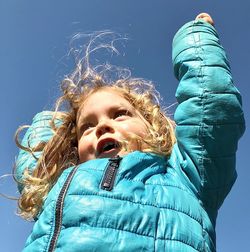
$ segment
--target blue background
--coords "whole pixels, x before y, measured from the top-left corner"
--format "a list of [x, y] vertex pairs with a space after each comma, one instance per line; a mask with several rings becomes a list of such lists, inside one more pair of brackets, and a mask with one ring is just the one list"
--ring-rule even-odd
[[[250, 20], [249, 16], [250, 6], [249, 1], [222, 1], [212, 0], [208, 1], [182, 0], [177, 1], [155, 0], [70, 0], [39, 1], [29, 0], [0, 0], [0, 88], [0, 113], [1, 117], [0, 136], [0, 192], [6, 194], [14, 196], [18, 195], [15, 184], [10, 176], [17, 152], [13, 137], [16, 129], [21, 125], [30, 123], [33, 116], [38, 112], [45, 109], [50, 109], [59, 93], [60, 80], [73, 68], [72, 61], [66, 56], [69, 50], [69, 41], [76, 32], [86, 32], [107, 29], [126, 35], [130, 38], [125, 44], [122, 50], [125, 56], [113, 58], [116, 64], [129, 67], [133, 76], [146, 78], [154, 82], [164, 98], [166, 107], [176, 102], [174, 96], [177, 83], [173, 75], [171, 59], [171, 45], [174, 34], [184, 23], [193, 19], [198, 13], [206, 11], [212, 15], [222, 43], [226, 49], [230, 61], [235, 84], [242, 93], [247, 124], [249, 124], [250, 96], [249, 83], [250, 65], [249, 61], [250, 55]], [[219, 252], [250, 251], [250, 224], [249, 181], [250, 177], [248, 156], [249, 152], [249, 133], [247, 130], [239, 145], [237, 159], [238, 180], [219, 212], [217, 227], [217, 246]], [[16, 201], [9, 200], [0, 196], [0, 229], [1, 251], [21, 251], [33, 224], [25, 221], [16, 215]]]

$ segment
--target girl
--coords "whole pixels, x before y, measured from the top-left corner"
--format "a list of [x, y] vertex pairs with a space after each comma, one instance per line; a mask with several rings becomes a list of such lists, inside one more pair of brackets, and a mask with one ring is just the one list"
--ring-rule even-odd
[[175, 113], [175, 123], [160, 109], [156, 92], [152, 84], [140, 79], [127, 78], [108, 83], [103, 76], [89, 67], [81, 70], [82, 65], [68, 78], [63, 82], [64, 95], [58, 100], [58, 106], [64, 101], [68, 102], [68, 112], [44, 112], [37, 114], [20, 145], [21, 149], [17, 162], [16, 176], [21, 194], [19, 201], [20, 214], [26, 218], [32, 218], [36, 221], [33, 230], [26, 243], [24, 251], [188, 251], [216, 251], [215, 225], [218, 210], [236, 179], [235, 156], [238, 140], [244, 131], [244, 121], [240, 94], [233, 85], [228, 62], [213, 25], [213, 20], [207, 13], [201, 13], [195, 20], [184, 25], [173, 39], [173, 60], [175, 75], [180, 82], [176, 95], [179, 104]]

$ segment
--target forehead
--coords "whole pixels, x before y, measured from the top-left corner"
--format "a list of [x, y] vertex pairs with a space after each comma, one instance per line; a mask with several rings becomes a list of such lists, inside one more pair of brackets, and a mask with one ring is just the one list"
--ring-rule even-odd
[[90, 107], [90, 108], [97, 107], [119, 105], [125, 105], [132, 106], [128, 100], [124, 97], [122, 93], [111, 88], [106, 88], [97, 91], [92, 94], [89, 95], [83, 102], [81, 106], [84, 110], [85, 110]]
[[122, 107], [122, 106], [126, 107], [133, 108], [133, 107], [128, 100], [123, 97], [121, 93], [117, 91], [110, 88], [106, 89], [104, 89], [94, 92], [95, 93], [89, 95], [82, 103], [78, 111], [78, 119], [80, 119], [80, 117], [84, 117], [89, 114], [94, 113], [96, 112], [94, 111], [100, 111], [113, 107]]

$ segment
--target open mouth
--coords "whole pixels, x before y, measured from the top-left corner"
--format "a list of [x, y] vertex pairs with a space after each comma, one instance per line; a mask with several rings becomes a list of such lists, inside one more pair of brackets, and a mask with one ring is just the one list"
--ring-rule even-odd
[[97, 150], [97, 157], [111, 155], [116, 152], [120, 150], [120, 143], [113, 139], [105, 139], [98, 143]]

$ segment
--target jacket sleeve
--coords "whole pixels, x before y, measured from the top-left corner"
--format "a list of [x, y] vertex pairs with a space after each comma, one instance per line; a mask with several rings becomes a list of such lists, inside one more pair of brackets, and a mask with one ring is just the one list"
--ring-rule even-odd
[[[29, 148], [33, 148], [41, 142], [48, 142], [53, 135], [53, 132], [51, 128], [50, 124], [53, 114], [53, 112], [48, 111], [44, 111], [39, 113], [34, 117], [31, 125], [26, 132], [21, 142], [22, 146]], [[40, 151], [36, 151], [33, 156], [30, 152], [22, 149], [19, 152], [16, 162], [15, 177], [17, 179], [19, 192], [21, 192], [23, 188], [22, 184], [23, 174], [25, 169], [28, 169], [30, 174], [35, 168], [37, 163], [37, 159], [40, 157], [41, 153]]]
[[218, 36], [213, 26], [201, 20], [186, 23], [176, 34], [173, 41], [173, 53], [172, 57], [173, 61], [175, 76], [180, 81], [176, 93], [178, 104], [175, 114], [177, 144], [182, 156], [181, 166], [183, 172], [191, 183], [198, 196], [205, 206], [214, 209], [218, 209], [231, 188], [237, 176], [235, 169], [235, 159], [237, 147], [237, 143], [244, 131], [244, 119], [241, 104], [241, 97], [233, 82], [231, 75], [230, 68], [224, 49], [220, 44]]

